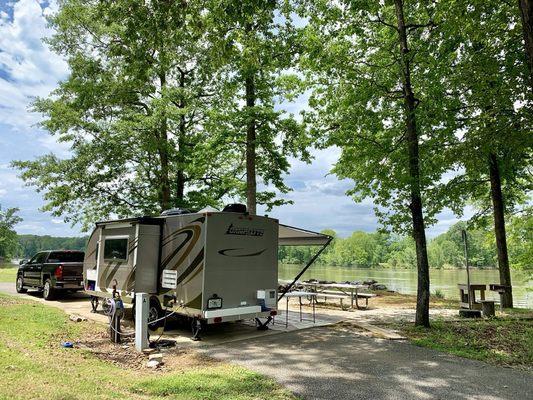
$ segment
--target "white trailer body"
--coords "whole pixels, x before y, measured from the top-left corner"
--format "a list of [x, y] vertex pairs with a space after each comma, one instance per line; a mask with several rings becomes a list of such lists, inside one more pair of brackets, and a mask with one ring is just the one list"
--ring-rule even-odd
[[115, 289], [126, 303], [133, 301], [135, 292], [145, 292], [157, 297], [163, 307], [171, 306], [176, 313], [214, 323], [253, 318], [261, 318], [277, 314], [278, 267], [277, 262], [278, 238], [278, 221], [270, 218], [230, 212], [215, 212], [164, 216], [153, 218], [136, 218], [98, 223], [89, 240], [84, 265], [84, 280], [86, 292], [97, 297], [111, 297]]

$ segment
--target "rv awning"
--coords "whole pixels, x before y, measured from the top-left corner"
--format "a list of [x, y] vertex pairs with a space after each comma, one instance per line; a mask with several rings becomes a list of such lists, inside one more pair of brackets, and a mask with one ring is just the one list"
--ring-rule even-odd
[[328, 235], [327, 235], [298, 228], [285, 225], [279, 224], [279, 246], [317, 245], [324, 245], [328, 243], [332, 238]]

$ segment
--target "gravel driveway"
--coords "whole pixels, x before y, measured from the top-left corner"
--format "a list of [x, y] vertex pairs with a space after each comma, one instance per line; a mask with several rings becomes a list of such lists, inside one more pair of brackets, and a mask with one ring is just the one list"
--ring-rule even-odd
[[272, 377], [305, 399], [444, 399], [533, 399], [533, 374], [513, 369], [491, 366], [487, 364], [448, 355], [428, 349], [414, 346], [404, 342], [390, 341], [372, 338], [343, 329], [325, 327], [290, 333], [206, 348], [205, 353], [220, 359], [237, 363], [256, 371]]

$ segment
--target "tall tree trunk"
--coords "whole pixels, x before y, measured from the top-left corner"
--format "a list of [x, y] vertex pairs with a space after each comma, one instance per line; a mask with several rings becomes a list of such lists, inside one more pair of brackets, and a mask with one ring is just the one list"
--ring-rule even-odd
[[247, 206], [248, 212], [252, 215], [256, 215], [256, 120], [250, 108], [254, 108], [256, 99], [255, 94], [255, 86], [254, 75], [246, 77], [245, 87], [246, 95], [246, 106], [249, 112], [247, 125], [246, 148], [246, 186]]
[[489, 156], [489, 168], [491, 188], [491, 195], [493, 206], [494, 225], [497, 249], [500, 280], [500, 284], [508, 286], [508, 290], [501, 297], [503, 307], [509, 308], [513, 307], [511, 280], [507, 248], [504, 210], [503, 197], [502, 193], [500, 173], [497, 156], [492, 152]]
[[418, 276], [417, 301], [415, 325], [429, 327], [429, 302], [430, 286], [429, 269], [421, 193], [418, 137], [415, 112], [416, 102], [411, 83], [411, 71], [406, 27], [404, 16], [403, 0], [395, 0], [396, 12], [402, 64], [402, 80], [404, 103], [406, 114], [406, 137], [408, 149], [410, 185], [410, 207], [412, 219], [412, 232], [415, 243], [416, 249]]
[[529, 81], [532, 92], [533, 90], [533, 0], [518, 0], [518, 5], [520, 10], [524, 40], [524, 44], [526, 56], [527, 61], [529, 70]]
[[[160, 188], [159, 199], [161, 210], [165, 210], [171, 208], [170, 196], [169, 163], [168, 148], [167, 119], [164, 114], [160, 124], [160, 128], [158, 140], [158, 153], [160, 161]], [[166, 75], [163, 73], [159, 75], [160, 81], [161, 91], [163, 91], [166, 85]]]
[[[186, 124], [186, 119], [183, 111], [180, 118], [178, 144], [178, 167], [176, 173], [176, 197], [175, 201], [176, 207], [180, 207], [184, 206], [185, 176], [183, 169], [183, 161], [185, 158], [183, 153], [185, 150]], [[180, 70], [180, 77], [179, 84], [182, 91], [182, 97], [184, 92], [186, 73], [185, 71]], [[182, 112], [186, 105], [183, 97], [179, 100], [178, 106]]]

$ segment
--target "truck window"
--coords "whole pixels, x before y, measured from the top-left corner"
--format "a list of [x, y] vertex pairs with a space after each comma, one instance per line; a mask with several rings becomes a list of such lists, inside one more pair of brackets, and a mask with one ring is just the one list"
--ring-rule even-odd
[[127, 261], [128, 256], [127, 252], [128, 244], [128, 238], [119, 239], [105, 239], [104, 246], [104, 260], [123, 261]]
[[48, 257], [48, 262], [52, 263], [69, 262], [83, 262], [84, 258], [84, 253], [82, 252], [69, 252], [63, 251], [65, 252], [51, 252], [49, 258]]

